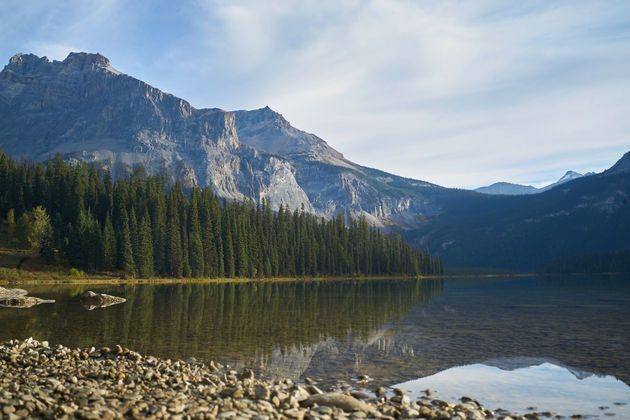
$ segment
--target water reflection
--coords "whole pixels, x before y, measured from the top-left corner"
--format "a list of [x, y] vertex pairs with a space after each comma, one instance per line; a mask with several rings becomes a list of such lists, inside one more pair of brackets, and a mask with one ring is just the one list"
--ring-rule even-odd
[[489, 362], [452, 368], [433, 375], [396, 385], [401, 388], [410, 391], [413, 397], [422, 396], [425, 389], [434, 389], [438, 391], [434, 396], [453, 401], [464, 395], [474, 392], [476, 399], [485, 407], [492, 409], [500, 408], [521, 414], [534, 411], [539, 412], [554, 412], [563, 416], [570, 416], [578, 414], [585, 416], [615, 416], [619, 418], [630, 418], [630, 387], [612, 376], [598, 375], [562, 366], [555, 361], [539, 359], [516, 358], [494, 360]]
[[91, 288], [96, 291], [122, 296], [127, 300], [125, 304], [88, 313], [80, 305], [80, 296], [84, 291], [82, 287], [64, 288], [55, 287], [35, 288], [39, 294], [55, 297], [58, 304], [15, 314], [0, 312], [0, 320], [3, 324], [0, 339], [35, 337], [55, 343], [84, 347], [121, 344], [142, 352], [164, 357], [179, 358], [195, 357], [207, 360], [219, 360], [244, 363], [258, 362], [262, 366], [276, 353], [291, 354], [328, 341], [344, 344], [349, 341], [365, 341], [385, 323], [403, 319], [412, 307], [430, 303], [431, 298], [443, 290], [443, 280], [389, 280], [385, 281], [344, 281], [269, 283], [193, 284], [151, 286], [147, 285]]
[[376, 379], [369, 386], [389, 385], [435, 374], [455, 366], [472, 365], [493, 359], [538, 358], [600, 375], [612, 375], [630, 384], [630, 278], [608, 277], [600, 283], [593, 277], [586, 279], [547, 278], [350, 281], [215, 284], [195, 285], [89, 287], [95, 291], [123, 297], [128, 300], [123, 304], [88, 312], [80, 305], [80, 296], [88, 287], [34, 287], [30, 292], [44, 298], [56, 299], [57, 303], [20, 310], [0, 309], [0, 340], [30, 337], [75, 347], [110, 346], [118, 343], [141, 352], [163, 357], [223, 361], [237, 367], [252, 366], [267, 375], [299, 379], [308, 376], [331, 382], [365, 373]]

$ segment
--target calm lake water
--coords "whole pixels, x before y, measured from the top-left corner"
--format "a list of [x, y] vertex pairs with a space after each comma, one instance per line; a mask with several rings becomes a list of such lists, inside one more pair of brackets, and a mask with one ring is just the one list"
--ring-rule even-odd
[[[565, 415], [577, 413], [601, 416], [616, 414], [618, 418], [630, 418], [630, 282], [630, 277], [603, 277], [454, 279], [432, 280], [343, 281], [146, 286], [57, 286], [29, 287], [31, 295], [58, 301], [26, 309], [0, 308], [0, 340], [31, 337], [73, 347], [110, 346], [120, 344], [140, 352], [170, 358], [216, 360], [238, 368], [250, 366], [269, 377], [289, 377], [296, 380], [311, 377], [328, 384], [366, 374], [375, 379], [367, 387], [398, 385], [416, 393], [426, 388], [437, 389], [438, 395], [451, 400], [465, 394], [491, 407], [523, 412], [535, 406], [538, 411], [553, 410]], [[79, 295], [87, 289], [126, 297], [127, 303], [88, 311], [80, 303]]]

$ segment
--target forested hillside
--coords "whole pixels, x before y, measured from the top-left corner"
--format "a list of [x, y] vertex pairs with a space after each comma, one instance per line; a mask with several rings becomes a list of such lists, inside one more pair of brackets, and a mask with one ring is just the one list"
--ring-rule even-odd
[[163, 176], [148, 176], [139, 166], [129, 178], [113, 181], [110, 171], [102, 172], [84, 162], [76, 165], [67, 165], [59, 155], [46, 163], [17, 162], [2, 152], [0, 158], [0, 214], [3, 218], [5, 241], [13, 245], [29, 246], [48, 262], [65, 263], [92, 271], [122, 271], [125, 276], [148, 277], [154, 276], [185, 277], [230, 277], [400, 274], [404, 275], [437, 274], [442, 272], [442, 262], [431, 257], [426, 248], [422, 253], [392, 233], [388, 235], [370, 227], [364, 218], [352, 221], [348, 227], [342, 216], [329, 220], [301, 211], [290, 211], [281, 206], [278, 212], [272, 212], [268, 202], [221, 202], [210, 187], [184, 191], [179, 183], [169, 186]]

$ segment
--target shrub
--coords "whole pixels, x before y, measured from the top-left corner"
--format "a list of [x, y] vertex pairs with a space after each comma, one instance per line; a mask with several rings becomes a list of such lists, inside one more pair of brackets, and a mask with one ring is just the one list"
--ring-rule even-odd
[[71, 277], [83, 277], [85, 276], [85, 272], [82, 271], [75, 268], [70, 268], [68, 275]]

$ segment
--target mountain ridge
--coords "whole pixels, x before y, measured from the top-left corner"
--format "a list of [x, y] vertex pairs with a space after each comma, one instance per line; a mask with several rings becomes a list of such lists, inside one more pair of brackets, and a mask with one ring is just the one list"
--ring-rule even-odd
[[555, 182], [543, 187], [537, 188], [530, 185], [526, 185], [503, 182], [497, 182], [490, 185], [474, 189], [474, 191], [486, 194], [490, 194], [517, 195], [538, 194], [570, 181], [586, 176], [594, 175], [594, 172], [590, 172], [583, 174], [570, 170], [569, 170]]
[[576, 253], [589, 253], [629, 245], [623, 235], [630, 225], [629, 196], [630, 153], [626, 153], [614, 166], [600, 174], [570, 179], [543, 192], [523, 196], [491, 195], [469, 190], [447, 188], [424, 181], [406, 178], [351, 162], [316, 135], [296, 129], [279, 113], [267, 107], [255, 110], [226, 111], [216, 108], [196, 109], [186, 101], [118, 71], [101, 54], [71, 53], [64, 61], [53, 61], [30, 54], [16, 54], [0, 73], [0, 141], [5, 152], [15, 157], [44, 162], [57, 152], [70, 162], [85, 161], [118, 174], [130, 173], [136, 165], [142, 165], [151, 173], [163, 173], [168, 179], [181, 181], [184, 186], [211, 186], [218, 196], [230, 200], [267, 200], [275, 211], [282, 205], [293, 210], [301, 209], [329, 219], [340, 213], [348, 219], [364, 216], [370, 224], [399, 232], [420, 247], [428, 246], [449, 266], [479, 266], [529, 270], [548, 260]]
[[[281, 205], [333, 218], [339, 211], [349, 218], [363, 215], [375, 226], [415, 224], [416, 213], [434, 214], [439, 210], [420, 195], [410, 197], [383, 193], [387, 184], [369, 175], [364, 168], [347, 160], [318, 136], [293, 128], [281, 115], [267, 107], [258, 110], [230, 112], [215, 108], [198, 110], [187, 102], [114, 69], [107, 58], [99, 54], [71, 53], [64, 61], [52, 61], [29, 54], [16, 54], [0, 74], [0, 137], [8, 154], [41, 161], [59, 152], [69, 161], [87, 161], [123, 174], [138, 164], [145, 166], [150, 173], [165, 172], [185, 185], [212, 186], [219, 196], [233, 200], [266, 199], [275, 210]], [[407, 188], [418, 188], [408, 182]]]

